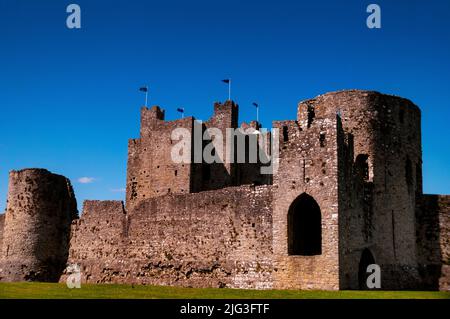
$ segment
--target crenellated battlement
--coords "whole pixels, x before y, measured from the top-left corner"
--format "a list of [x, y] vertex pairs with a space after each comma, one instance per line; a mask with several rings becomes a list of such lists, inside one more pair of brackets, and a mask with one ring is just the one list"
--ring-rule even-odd
[[[155, 197], [173, 193], [189, 193], [255, 182], [260, 183], [267, 183], [269, 179], [260, 177], [259, 165], [249, 164], [238, 165], [230, 162], [225, 158], [226, 150], [226, 143], [216, 144], [213, 136], [209, 136], [206, 130], [211, 129], [218, 129], [222, 134], [223, 139], [227, 137], [227, 129], [238, 129], [238, 105], [232, 101], [227, 101], [223, 103], [215, 102], [213, 115], [205, 122], [198, 121], [193, 117], [188, 117], [171, 121], [164, 121], [164, 110], [157, 106], [141, 109], [141, 135], [139, 139], [130, 139], [129, 144], [127, 175], [127, 208], [147, 198]], [[172, 134], [176, 128], [185, 128], [191, 137], [189, 155], [190, 159], [189, 163], [175, 163], [171, 156], [173, 147], [180, 141], [174, 140]], [[194, 158], [195, 148], [202, 148], [196, 151], [202, 156], [204, 149], [210, 143], [214, 144], [214, 152], [223, 155], [219, 163], [207, 163], [201, 159]], [[243, 123], [241, 135], [248, 128], [259, 128], [260, 126], [255, 120], [249, 124]]]

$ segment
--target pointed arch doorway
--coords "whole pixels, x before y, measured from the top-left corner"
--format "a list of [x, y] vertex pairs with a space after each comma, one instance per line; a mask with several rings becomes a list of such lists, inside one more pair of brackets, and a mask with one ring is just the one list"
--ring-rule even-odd
[[313, 197], [305, 193], [303, 193], [294, 200], [290, 206], [288, 213], [288, 255], [295, 255], [310, 256], [322, 254], [322, 236], [321, 213], [320, 207]]

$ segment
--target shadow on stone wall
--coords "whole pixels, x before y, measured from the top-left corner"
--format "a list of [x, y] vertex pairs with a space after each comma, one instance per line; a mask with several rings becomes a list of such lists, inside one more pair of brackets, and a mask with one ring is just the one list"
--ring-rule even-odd
[[416, 210], [416, 230], [418, 266], [419, 273], [422, 279], [422, 289], [433, 290], [438, 290], [440, 286], [439, 282], [442, 275], [443, 258], [441, 244], [441, 239], [440, 215], [442, 211], [442, 208], [439, 195], [424, 195], [418, 199], [418, 206]]

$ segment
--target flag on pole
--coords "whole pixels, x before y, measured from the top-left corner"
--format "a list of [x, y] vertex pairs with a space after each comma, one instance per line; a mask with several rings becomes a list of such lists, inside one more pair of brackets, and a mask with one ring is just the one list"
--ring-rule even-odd
[[232, 101], [231, 100], [231, 79], [224, 79], [221, 81], [227, 84], [228, 84], [228, 100]]
[[177, 111], [181, 113], [182, 115], [182, 119], [184, 116], [184, 108], [177, 108]]
[[142, 86], [144, 87], [140, 87], [139, 90], [140, 92], [144, 92], [145, 94], [145, 102], [144, 106], [147, 106], [148, 94], [148, 86]]
[[256, 107], [256, 120], [259, 124], [259, 105], [255, 102], [253, 102], [252, 105]]

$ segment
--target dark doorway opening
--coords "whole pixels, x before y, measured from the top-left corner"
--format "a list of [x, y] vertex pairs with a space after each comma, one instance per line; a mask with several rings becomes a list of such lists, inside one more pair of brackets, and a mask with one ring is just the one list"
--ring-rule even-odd
[[294, 200], [289, 209], [288, 216], [288, 255], [301, 255], [305, 256], [320, 255], [322, 252], [322, 236], [321, 213], [320, 208], [314, 198], [305, 193], [303, 193]]

